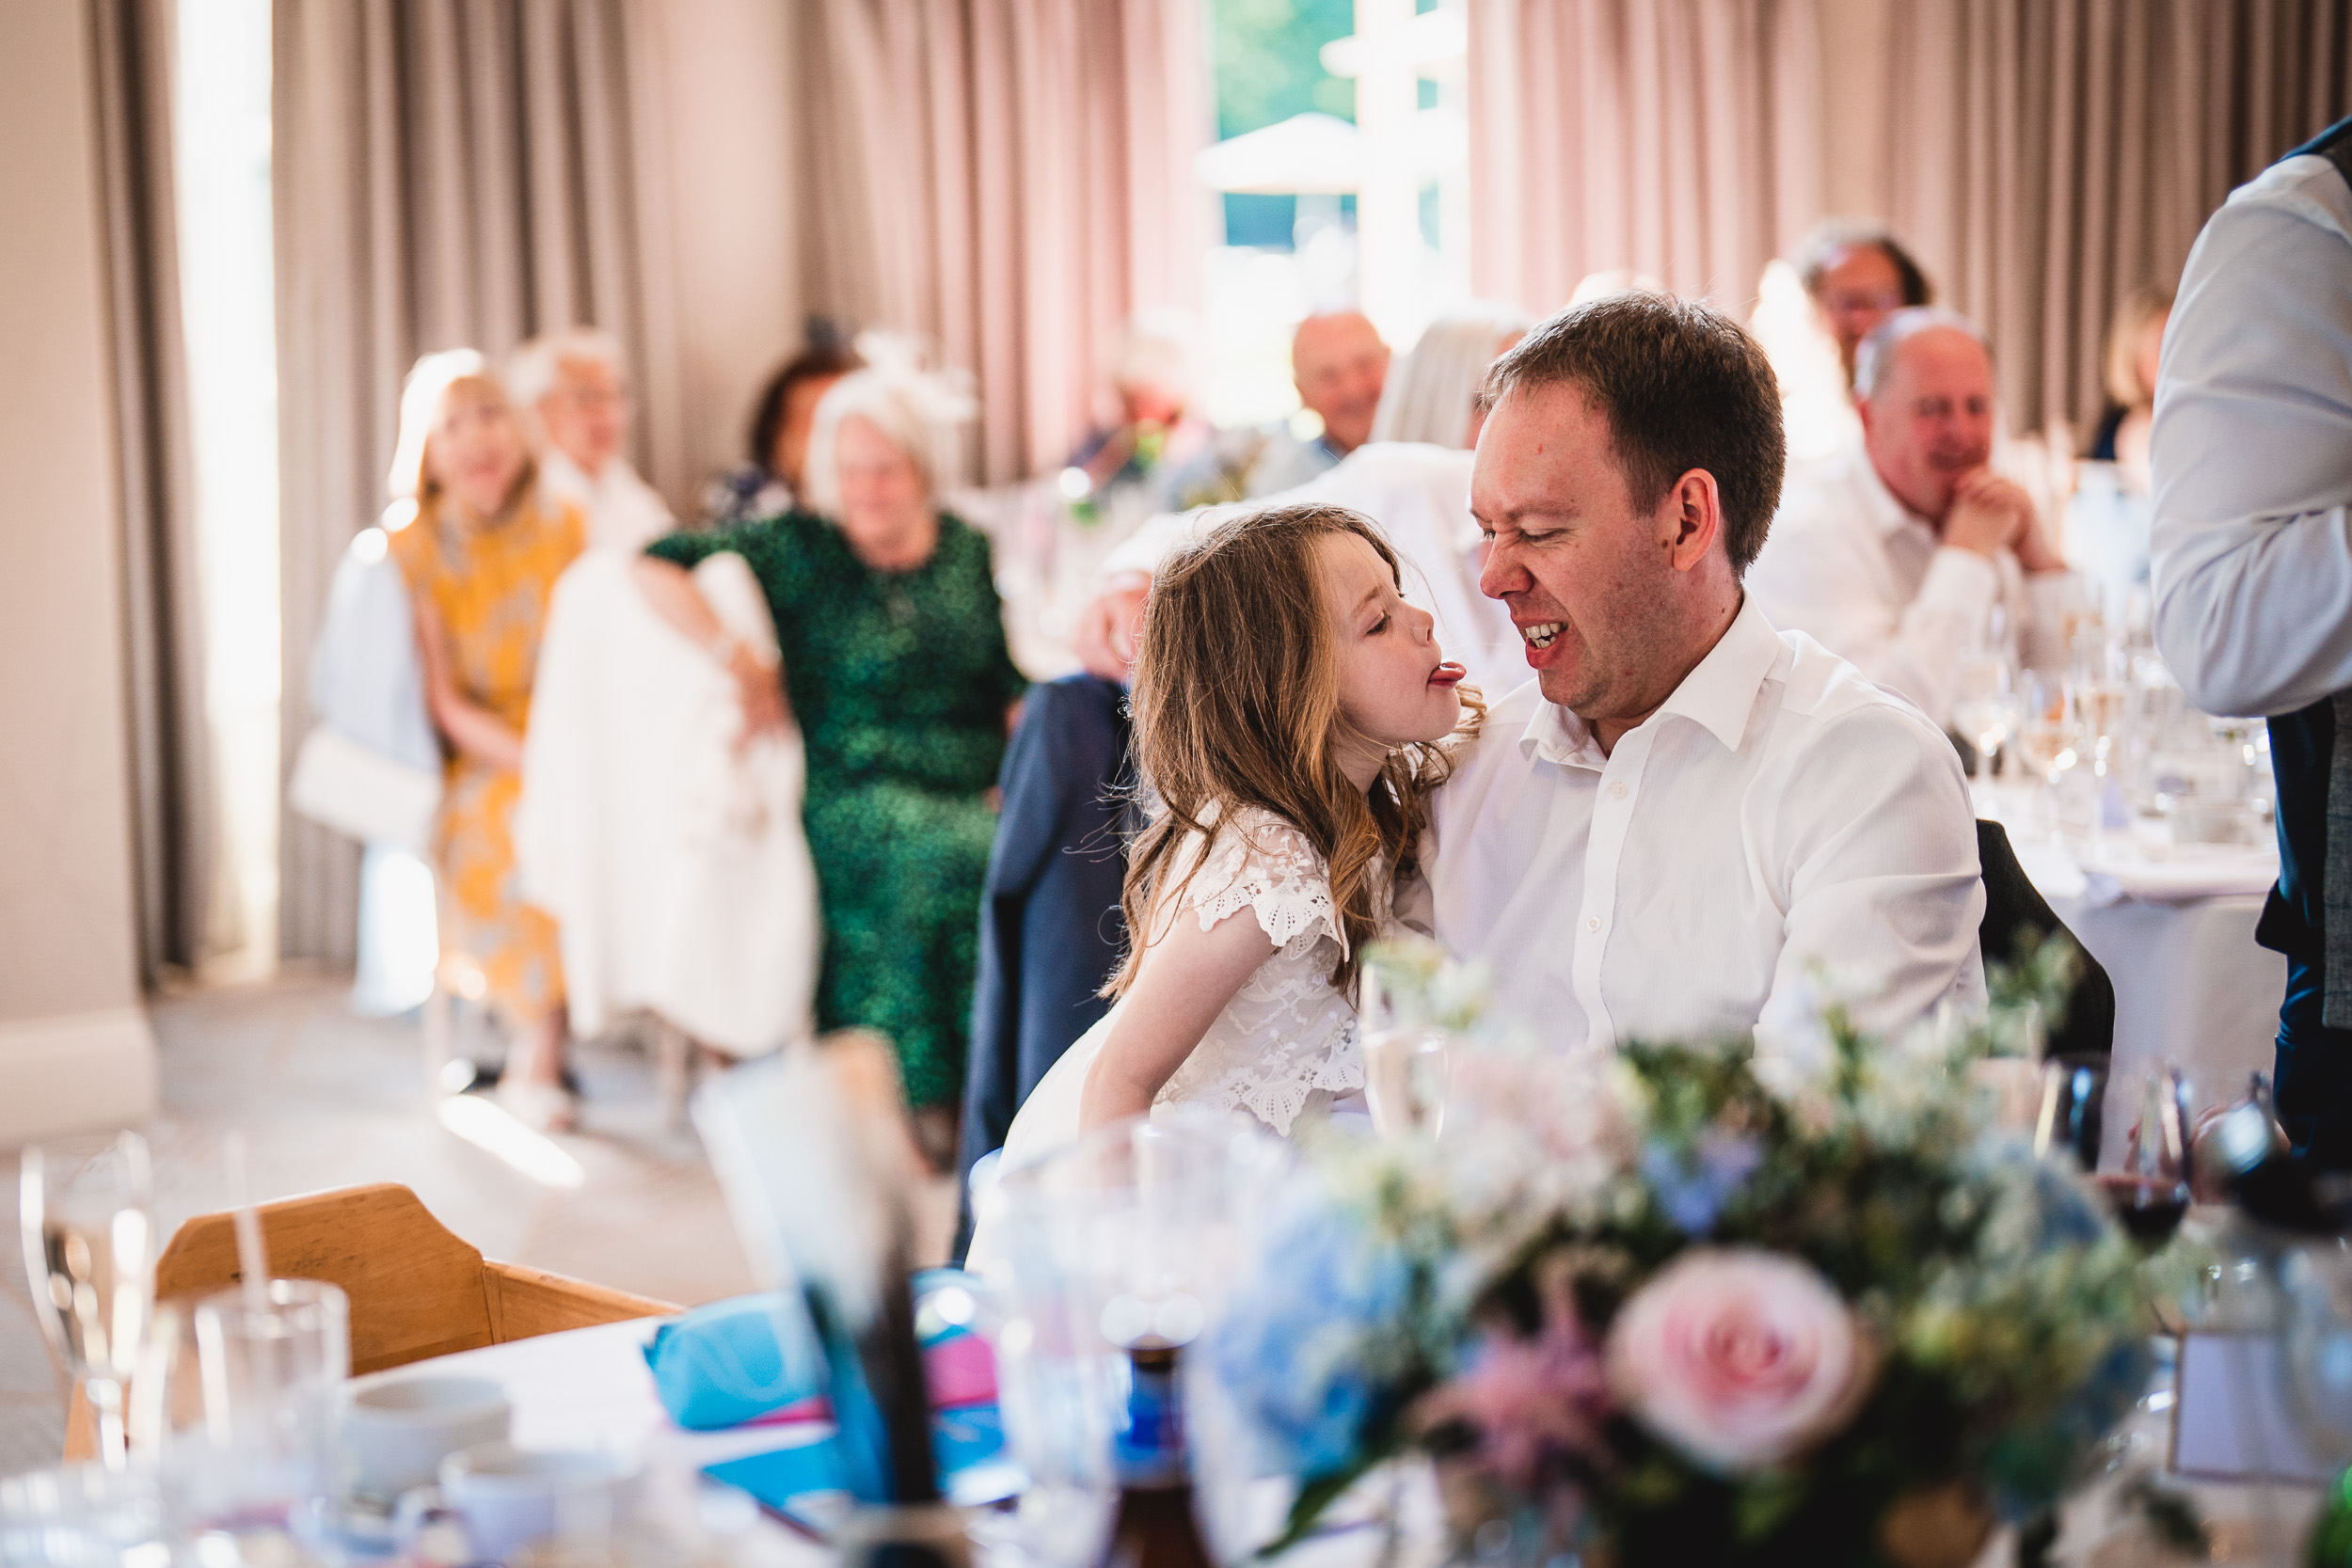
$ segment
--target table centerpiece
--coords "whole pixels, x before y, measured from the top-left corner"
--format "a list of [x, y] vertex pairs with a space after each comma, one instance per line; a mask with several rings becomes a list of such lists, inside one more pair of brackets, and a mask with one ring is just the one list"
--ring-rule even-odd
[[1992, 1006], [1971, 1021], [1950, 1009], [1893, 1039], [1866, 1037], [1836, 1000], [1751, 1039], [1564, 1051], [1483, 1026], [1475, 974], [1418, 945], [1384, 954], [1383, 981], [1449, 1032], [1441, 1131], [1378, 1139], [1320, 1138], [1269, 1215], [1208, 1353], [1218, 1378], [1300, 1487], [1281, 1547], [1375, 1464], [1417, 1449], [1434, 1457], [1448, 1513], [1484, 1557], [1543, 1562], [1574, 1551], [1590, 1563], [1966, 1564], [1999, 1521], [2044, 1519], [2147, 1386], [2151, 1299], [2183, 1265], [2136, 1248], [2073, 1165], [2043, 1158], [1995, 1113], [1995, 1058], [2030, 1053], [2075, 960], [2055, 943], [1992, 978]]

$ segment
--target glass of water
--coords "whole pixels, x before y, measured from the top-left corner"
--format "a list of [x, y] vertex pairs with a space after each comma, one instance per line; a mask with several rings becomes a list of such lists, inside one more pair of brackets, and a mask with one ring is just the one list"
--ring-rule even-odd
[[155, 1250], [151, 1172], [148, 1146], [135, 1132], [124, 1132], [29, 1145], [22, 1154], [20, 1223], [29, 1286], [45, 1331], [60, 1362], [97, 1418], [100, 1457], [110, 1470], [127, 1467], [123, 1401], [128, 1378], [141, 1352], [152, 1306]]

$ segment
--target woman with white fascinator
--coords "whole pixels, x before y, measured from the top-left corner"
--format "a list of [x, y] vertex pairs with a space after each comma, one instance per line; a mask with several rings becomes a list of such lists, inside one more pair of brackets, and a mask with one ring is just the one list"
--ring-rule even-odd
[[[980, 898], [995, 822], [991, 798], [1014, 707], [1026, 684], [1009, 655], [987, 539], [936, 504], [974, 404], [958, 380], [922, 372], [869, 339], [859, 345], [872, 368], [848, 374], [824, 395], [814, 419], [807, 454], [805, 509], [721, 532], [675, 535], [656, 542], [637, 562], [637, 578], [652, 607], [737, 678], [748, 731], [800, 724], [808, 759], [804, 823], [818, 875], [826, 943], [817, 1005], [818, 1029], [868, 1026], [893, 1040], [927, 1153], [949, 1169], [966, 1046]], [[754, 648], [727, 634], [687, 570], [717, 551], [739, 552], [762, 588], [777, 631], [777, 649]]]

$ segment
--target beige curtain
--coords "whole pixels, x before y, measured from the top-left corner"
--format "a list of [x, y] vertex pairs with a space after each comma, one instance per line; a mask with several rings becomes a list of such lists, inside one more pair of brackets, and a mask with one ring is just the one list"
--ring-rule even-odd
[[2035, 429], [2053, 417], [2086, 425], [2102, 412], [2101, 342], [2113, 305], [2135, 286], [2175, 279], [2200, 228], [2233, 186], [2352, 109], [2352, 30], [2344, 0], [1917, 0], [1897, 8], [1891, 40], [1888, 216], [1936, 277], [1941, 298], [1985, 325], [1999, 350], [2002, 391], [2011, 425]]
[[[531, 334], [586, 322], [616, 333], [629, 353], [638, 391], [637, 461], [656, 484], [681, 495], [675, 355], [658, 259], [659, 193], [644, 184], [644, 72], [633, 71], [623, 0], [278, 0], [274, 14], [274, 156], [284, 646], [284, 755], [290, 763], [310, 725], [307, 665], [332, 572], [350, 537], [381, 511], [402, 375], [420, 353], [466, 343], [499, 356]], [[286, 957], [348, 961], [356, 944], [358, 847], [288, 812], [281, 835], [281, 950]]]
[[1470, 12], [1471, 262], [1474, 292], [1546, 314], [1565, 305], [1579, 280], [1595, 272], [1629, 269], [1745, 316], [1764, 263], [1791, 245], [1819, 213], [1819, 53], [1813, 0], [1475, 0]]
[[189, 423], [179, 293], [170, 87], [173, 9], [168, 0], [94, 0], [89, 8], [97, 85], [98, 135], [119, 481], [123, 515], [135, 853], [141, 968], [151, 984], [165, 966], [190, 966], [235, 940], [233, 904], [216, 905], [221, 841], [205, 704]]
[[982, 405], [977, 478], [998, 483], [1060, 464], [1085, 432], [1104, 351], [1123, 320], [1137, 308], [1192, 303], [1208, 199], [1192, 176], [1191, 156], [1209, 138], [1210, 114], [1196, 0], [807, 0], [803, 14], [802, 136], [808, 159], [805, 273], [815, 309], [927, 339], [942, 363], [974, 372]]

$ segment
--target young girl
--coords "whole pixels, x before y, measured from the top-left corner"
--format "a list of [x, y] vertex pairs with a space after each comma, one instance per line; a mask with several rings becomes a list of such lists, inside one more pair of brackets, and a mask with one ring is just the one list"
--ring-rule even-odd
[[1451, 770], [1446, 737], [1474, 727], [1484, 708], [1432, 639], [1432, 617], [1401, 598], [1398, 559], [1369, 520], [1338, 507], [1300, 505], [1234, 519], [1163, 568], [1150, 596], [1134, 679], [1135, 755], [1155, 816], [1133, 847], [1123, 896], [1131, 950], [1106, 990], [1117, 1004], [1041, 1080], [1009, 1132], [1004, 1161], [1014, 1165], [1111, 1120], [1182, 1101], [1243, 1110], [1286, 1136], [1300, 1114], [1364, 1085], [1352, 998], [1362, 951], [1389, 924], [1394, 880], [1409, 873], [1429, 795]]

